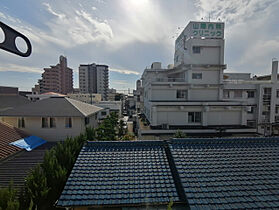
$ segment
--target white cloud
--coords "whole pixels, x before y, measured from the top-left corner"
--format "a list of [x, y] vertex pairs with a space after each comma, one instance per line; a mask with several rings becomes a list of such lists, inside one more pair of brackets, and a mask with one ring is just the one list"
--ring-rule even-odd
[[26, 66], [14, 64], [1, 64], [0, 69], [0, 71], [8, 71], [25, 72], [42, 73], [42, 69], [31, 66]]
[[61, 14], [54, 11], [51, 7], [49, 3], [43, 3], [43, 6], [44, 4], [47, 8], [48, 12], [57, 17], [61, 19], [65, 18], [66, 16], [66, 15], [61, 13]]
[[136, 71], [131, 70], [121, 69], [110, 68], [110, 71], [119, 73], [123, 74], [127, 74], [130, 75], [128, 74], [140, 75], [140, 73]]
[[267, 8], [273, 4], [276, 3], [276, 0], [264, 0], [266, 1], [258, 0], [232, 0], [228, 1], [212, 0], [211, 1], [205, 0], [197, 0], [196, 5], [199, 9], [197, 16], [198, 19], [202, 18], [208, 19], [209, 14], [210, 14], [213, 21], [218, 19], [219, 18], [223, 21], [224, 21], [231, 24], [234, 23], [239, 23], [244, 21], [254, 16], [255, 14], [264, 13]]
[[248, 72], [260, 74], [264, 73], [270, 73], [267, 67], [270, 65], [272, 58], [278, 56], [279, 50], [274, 46], [279, 46], [279, 37], [278, 39], [279, 28], [274, 26], [278, 23], [279, 14], [278, 16], [278, 10], [279, 2], [276, 0], [236, 0], [224, 1], [214, 0], [210, 1], [204, 0], [197, 0], [196, 4], [199, 10], [196, 14], [197, 19], [203, 17], [207, 18], [210, 12], [211, 16], [211, 20], [215, 21], [219, 18], [225, 22], [225, 40], [226, 38], [225, 58], [228, 65], [228, 69], [234, 69], [239, 72]]

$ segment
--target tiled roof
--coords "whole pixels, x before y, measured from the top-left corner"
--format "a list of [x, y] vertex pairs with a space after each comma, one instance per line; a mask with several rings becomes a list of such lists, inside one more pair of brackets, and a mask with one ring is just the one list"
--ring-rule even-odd
[[13, 180], [14, 186], [17, 187], [22, 187], [24, 184], [25, 177], [26, 177], [28, 173], [34, 166], [43, 161], [43, 158], [46, 151], [55, 145], [55, 143], [49, 142], [48, 142], [43, 145], [40, 146], [29, 152], [24, 150], [23, 150], [17, 154], [2, 161], [0, 161], [0, 187], [4, 186], [4, 188], [8, 186], [10, 181]]
[[174, 202], [184, 203], [184, 208], [199, 209], [249, 209], [279, 208], [279, 138], [212, 139], [175, 139], [169, 142], [161, 141], [108, 142], [90, 142], [84, 146], [77, 160], [58, 203], [60, 207], [77, 206], [106, 206], [120, 205], [125, 206], [148, 203], [153, 205], [168, 202], [171, 197]]
[[245, 139], [208, 139], [174, 140], [170, 146], [177, 169], [179, 174], [191, 209], [201, 209], [205, 208], [216, 209], [249, 209], [279, 208], [279, 138], [257, 138]]
[[0, 123], [0, 160], [8, 156], [21, 150], [21, 149], [15, 146], [8, 144], [15, 141], [29, 136], [29, 135], [22, 131], [5, 123]]
[[109, 205], [127, 205], [132, 204], [134, 205], [146, 203], [168, 203], [171, 199], [174, 201], [179, 201], [175, 186], [164, 149], [163, 142], [146, 141], [142, 142], [129, 143], [123, 142], [116, 143], [110, 142], [90, 142], [82, 149], [69, 178], [62, 194], [58, 202], [58, 206], [86, 206]]
[[63, 97], [53, 97], [45, 99], [34, 102], [29, 103], [21, 106], [19, 106], [15, 109], [11, 109], [4, 111], [0, 112], [0, 116], [37, 116], [44, 117], [42, 116], [51, 117], [86, 117], [95, 113], [101, 110], [102, 110], [102, 108], [92, 105], [75, 100]]

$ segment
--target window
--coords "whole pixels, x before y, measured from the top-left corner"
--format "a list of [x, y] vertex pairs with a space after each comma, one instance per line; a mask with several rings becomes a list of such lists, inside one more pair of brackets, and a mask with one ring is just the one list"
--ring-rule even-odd
[[271, 95], [271, 88], [264, 88], [264, 94]]
[[42, 128], [48, 128], [48, 118], [47, 117], [43, 117], [42, 120]]
[[247, 91], [248, 97], [249, 98], [254, 98], [255, 96], [255, 91]]
[[101, 113], [101, 116], [105, 116], [106, 114], [105, 110], [104, 112], [103, 110]]
[[279, 98], [279, 90], [277, 90], [276, 93], [276, 97]]
[[89, 117], [85, 117], [85, 125], [88, 125], [90, 122], [90, 118]]
[[25, 128], [25, 120], [22, 116], [21, 118], [18, 118], [18, 128]]
[[235, 90], [234, 93], [234, 98], [242, 98], [242, 90]]
[[188, 112], [188, 122], [191, 123], [201, 123], [201, 112]]
[[246, 112], [251, 114], [255, 112], [254, 111], [255, 107], [251, 106], [249, 110]]
[[223, 97], [226, 98], [230, 98], [230, 91], [228, 90], [224, 90], [223, 93]]
[[51, 117], [49, 119], [50, 124], [50, 128], [55, 128], [56, 126], [56, 119]]
[[71, 117], [67, 117], [66, 119], [65, 117], [65, 127], [68, 128], [72, 128], [72, 118]]
[[182, 99], [187, 99], [188, 94], [188, 90], [177, 90], [177, 96], [175, 97]]
[[202, 73], [193, 73], [192, 75], [192, 79], [202, 79]]
[[256, 127], [256, 121], [254, 120], [247, 120], [247, 126], [255, 128], [253, 127]]
[[194, 54], [200, 54], [200, 49], [202, 49], [198, 46], [194, 46], [192, 47], [193, 53]]
[[277, 115], [279, 112], [279, 106], [277, 105], [276, 104], [275, 111]]

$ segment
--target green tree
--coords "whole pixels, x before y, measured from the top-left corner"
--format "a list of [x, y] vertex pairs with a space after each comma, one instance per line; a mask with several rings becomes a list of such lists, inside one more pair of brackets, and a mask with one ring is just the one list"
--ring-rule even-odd
[[135, 140], [135, 136], [133, 134], [129, 133], [125, 134], [121, 139], [121, 140], [126, 141], [128, 141]]
[[118, 124], [118, 120], [117, 113], [116, 115], [113, 111], [107, 118], [106, 117], [96, 130], [96, 136], [97, 140], [102, 141], [112, 141], [117, 139], [116, 136], [117, 138], [116, 132], [116, 128]]
[[10, 185], [6, 188], [4, 188], [0, 189], [0, 209], [3, 210], [1, 209], [15, 210], [19, 209], [19, 201], [17, 200], [16, 195], [17, 191], [15, 190], [13, 186], [13, 182], [12, 181], [8, 184]]
[[[58, 198], [63, 189], [67, 179], [67, 174], [71, 172], [66, 170], [66, 168], [61, 166], [61, 164], [58, 160], [56, 155], [57, 151], [61, 151], [63, 149], [56, 149], [57, 146], [59, 147], [59, 145], [58, 145], [51, 149], [52, 150], [46, 152], [44, 158], [42, 165], [43, 170], [45, 174], [47, 182], [47, 186], [49, 187], [48, 198], [48, 204], [50, 205], [54, 204], [54, 203]], [[67, 163], [63, 163], [65, 166], [69, 164], [67, 160]], [[67, 154], [68, 152], [69, 151], [64, 152]], [[73, 160], [69, 160], [70, 163]]]
[[168, 204], [167, 209], [168, 210], [172, 210], [173, 202], [172, 198]]
[[41, 207], [45, 206], [45, 203], [47, 203], [47, 196], [50, 189], [47, 185], [47, 179], [44, 172], [41, 167], [40, 165], [37, 165], [26, 178], [26, 185], [28, 190], [28, 194], [30, 197], [32, 202], [33, 202], [36, 209], [42, 209]]
[[186, 138], [187, 137], [186, 133], [181, 132], [183, 131], [177, 130], [175, 134], [174, 133], [174, 138]]
[[96, 136], [94, 128], [88, 127], [86, 127], [85, 133], [87, 140], [93, 141], [94, 139], [95, 141]]

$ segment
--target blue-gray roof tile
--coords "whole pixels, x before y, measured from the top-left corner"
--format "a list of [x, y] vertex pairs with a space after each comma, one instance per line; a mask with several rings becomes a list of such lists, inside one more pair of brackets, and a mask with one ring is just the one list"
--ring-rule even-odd
[[169, 142], [163, 141], [108, 142], [89, 142], [83, 148], [79, 156], [58, 202], [58, 206], [66, 207], [71, 206], [135, 205], [168, 203], [172, 199], [175, 203], [179, 202], [192, 209], [234, 209], [279, 208], [279, 202], [279, 138], [261, 138], [211, 139], [175, 139]]
[[[157, 142], [148, 141], [135, 143], [125, 142], [118, 143], [108, 142], [89, 142], [82, 149], [61, 196], [58, 202], [58, 206], [86, 206], [130, 204], [161, 203], [168, 203], [171, 199], [178, 202], [179, 200], [166, 155], [164, 151], [163, 142]], [[76, 197], [67, 197], [71, 194]]]

